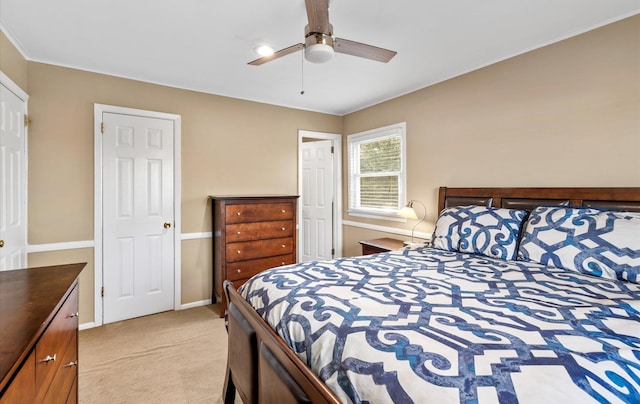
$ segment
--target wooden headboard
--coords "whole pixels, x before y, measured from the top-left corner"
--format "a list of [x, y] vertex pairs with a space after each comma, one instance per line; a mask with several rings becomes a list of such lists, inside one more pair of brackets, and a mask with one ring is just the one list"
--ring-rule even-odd
[[456, 188], [440, 187], [439, 192], [438, 212], [442, 211], [445, 207], [468, 205], [481, 205], [481, 206], [531, 210], [538, 206], [558, 206], [595, 207], [614, 210], [622, 210], [640, 212], [640, 187], [622, 188]]

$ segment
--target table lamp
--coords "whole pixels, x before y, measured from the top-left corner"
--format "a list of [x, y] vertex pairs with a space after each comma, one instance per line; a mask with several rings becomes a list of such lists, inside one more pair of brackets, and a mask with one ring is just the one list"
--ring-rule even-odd
[[[405, 218], [410, 219], [418, 219], [414, 207], [414, 203], [420, 204], [423, 208], [423, 212], [422, 216], [414, 226], [413, 226], [411, 234], [411, 244], [415, 243], [414, 242], [414, 235], [417, 225], [421, 223], [425, 219], [426, 215], [426, 206], [422, 202], [415, 200], [410, 200], [403, 208], [398, 211], [398, 215]], [[405, 242], [406, 245], [410, 243]]]

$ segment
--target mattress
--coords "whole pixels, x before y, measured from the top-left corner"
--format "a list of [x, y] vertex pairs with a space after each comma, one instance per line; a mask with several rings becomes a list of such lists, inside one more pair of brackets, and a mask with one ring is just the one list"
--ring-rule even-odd
[[252, 278], [240, 290], [241, 294], [276, 331], [293, 350], [344, 402], [401, 403], [467, 403], [640, 402], [640, 285], [522, 261], [508, 261], [470, 254], [426, 248], [407, 248], [387, 253], [306, 263], [270, 269]]

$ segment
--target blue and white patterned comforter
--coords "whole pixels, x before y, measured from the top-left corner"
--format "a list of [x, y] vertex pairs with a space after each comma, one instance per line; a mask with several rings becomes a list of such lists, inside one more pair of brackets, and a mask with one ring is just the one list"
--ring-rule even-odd
[[344, 402], [453, 403], [535, 403], [640, 402], [640, 285], [607, 279], [521, 261], [505, 261], [467, 254], [422, 248], [323, 262], [314, 262], [272, 269], [255, 276], [240, 289], [242, 294], [308, 365]]

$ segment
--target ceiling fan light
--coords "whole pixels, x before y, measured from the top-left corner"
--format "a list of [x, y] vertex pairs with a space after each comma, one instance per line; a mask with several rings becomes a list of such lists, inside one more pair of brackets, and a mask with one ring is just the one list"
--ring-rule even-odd
[[254, 51], [260, 56], [269, 56], [274, 54], [275, 50], [271, 47], [267, 45], [261, 45], [256, 47], [255, 46]]
[[324, 63], [332, 59], [334, 55], [334, 50], [332, 46], [325, 44], [319, 43], [306, 46], [304, 53], [306, 60], [313, 63]]

